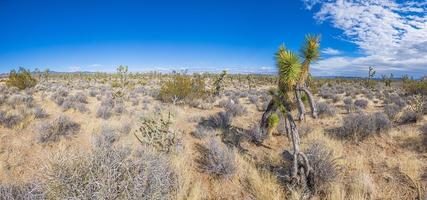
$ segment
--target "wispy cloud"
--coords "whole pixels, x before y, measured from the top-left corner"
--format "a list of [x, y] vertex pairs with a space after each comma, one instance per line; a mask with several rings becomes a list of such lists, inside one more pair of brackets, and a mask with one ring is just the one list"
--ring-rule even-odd
[[98, 67], [102, 67], [104, 65], [100, 64], [92, 64], [88, 66], [91, 67], [96, 67], [94, 68]]
[[317, 63], [316, 68], [327, 70], [332, 66], [324, 64], [330, 64], [335, 60], [341, 60], [346, 62], [333, 65], [336, 70], [343, 70], [354, 67], [374, 65], [386, 71], [392, 71], [392, 69], [402, 69], [407, 71], [427, 73], [426, 64], [427, 66], [427, 2], [421, 1], [408, 1], [400, 3], [390, 0], [303, 0], [307, 9], [314, 10], [314, 18], [319, 22], [330, 22], [334, 27], [342, 30], [344, 35], [348, 40], [357, 45], [363, 54], [363, 57], [356, 57], [352, 58], [344, 57], [332, 57]]
[[69, 72], [72, 72], [81, 71], [81, 67], [79, 66], [69, 66], [68, 69]]
[[328, 47], [329, 48], [325, 48], [321, 50], [321, 53], [329, 55], [338, 55], [342, 53], [342, 52], [336, 49], [335, 49]]

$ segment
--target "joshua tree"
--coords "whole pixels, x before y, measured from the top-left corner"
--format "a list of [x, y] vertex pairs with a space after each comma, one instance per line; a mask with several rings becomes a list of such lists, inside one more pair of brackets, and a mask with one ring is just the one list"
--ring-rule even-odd
[[369, 66], [368, 72], [368, 76], [367, 85], [368, 87], [372, 87], [373, 85], [372, 79], [374, 78], [376, 71], [375, 71], [373, 66]]
[[221, 74], [219, 74], [219, 76], [215, 79], [214, 84], [214, 92], [213, 92], [215, 96], [218, 96], [220, 92], [223, 88], [223, 82], [225, 77], [227, 73], [226, 70], [223, 70]]
[[271, 116], [277, 113], [285, 116], [285, 127], [293, 143], [293, 151], [284, 151], [292, 163], [292, 167], [289, 174], [284, 177], [288, 180], [290, 185], [293, 187], [297, 186], [309, 188], [311, 192], [315, 191], [314, 184], [314, 176], [313, 171], [309, 163], [307, 158], [303, 152], [300, 152], [300, 140], [298, 130], [295, 122], [291, 113], [291, 98], [290, 94], [296, 93], [297, 89], [297, 85], [301, 81], [300, 77], [303, 71], [302, 68], [302, 64], [299, 57], [293, 52], [288, 50], [282, 45], [279, 49], [276, 55], [276, 64], [278, 68], [279, 77], [278, 84], [278, 88], [275, 90], [271, 90], [272, 100], [270, 101], [266, 110], [262, 117], [260, 126], [261, 130], [261, 134], [268, 134], [270, 127]]
[[308, 99], [311, 107], [312, 117], [317, 119], [317, 112], [315, 103], [313, 95], [307, 86], [307, 80], [309, 76], [310, 72], [310, 64], [315, 61], [319, 58], [320, 36], [314, 35], [307, 35], [305, 39], [305, 43], [301, 50], [301, 56], [304, 60], [301, 64], [301, 70], [296, 87], [295, 93], [297, 101], [298, 111], [298, 119], [303, 121], [305, 114], [305, 110], [303, 102], [301, 99], [301, 92], [305, 92]]
[[117, 72], [119, 76], [119, 80], [118, 89], [113, 93], [113, 97], [116, 98], [122, 98], [124, 97], [126, 88], [129, 82], [128, 81], [128, 67], [126, 66], [121, 65], [117, 68]]
[[385, 86], [390, 87], [391, 87], [391, 83], [393, 78], [393, 74], [392, 73], [388, 76], [384, 74], [382, 75], [382, 79], [385, 84]]

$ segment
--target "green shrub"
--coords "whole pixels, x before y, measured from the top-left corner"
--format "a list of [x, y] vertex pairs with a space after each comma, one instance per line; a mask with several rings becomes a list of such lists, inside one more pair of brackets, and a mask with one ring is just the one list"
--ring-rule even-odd
[[31, 87], [33, 87], [37, 84], [37, 80], [34, 78], [32, 76], [30, 71], [23, 68], [19, 68], [19, 70], [17, 73], [15, 70], [11, 70], [9, 74], [9, 77], [6, 83], [9, 87], [15, 87], [21, 90]]
[[193, 77], [186, 75], [181, 74], [173, 75], [172, 79], [165, 81], [162, 85], [161, 89], [159, 93], [159, 99], [165, 102], [171, 102], [175, 103], [182, 102], [186, 102], [193, 99], [197, 99], [204, 98], [206, 95], [205, 82], [203, 77], [199, 75], [196, 75]]
[[427, 95], [427, 80], [407, 80], [403, 82], [403, 86], [407, 94], [411, 95], [412, 94], [422, 94]]

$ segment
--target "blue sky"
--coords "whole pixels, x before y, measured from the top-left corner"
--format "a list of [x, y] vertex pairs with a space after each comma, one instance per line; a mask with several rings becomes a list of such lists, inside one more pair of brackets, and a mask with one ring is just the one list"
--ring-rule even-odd
[[275, 72], [273, 56], [279, 45], [283, 43], [290, 49], [299, 50], [306, 33], [322, 34], [322, 59], [313, 65], [313, 74], [319, 75], [365, 76], [368, 65], [375, 65], [380, 73], [408, 74], [417, 77], [427, 74], [427, 32], [426, 1], [402, 2], [369, 0], [365, 1], [351, 0], [323, 1], [317, 0], [245, 1], [186, 1], [139, 1], [51, 0], [0, 0], [0, 72], [6, 72], [19, 66], [60, 71], [114, 71], [118, 64], [128, 65], [131, 71], [186, 69], [194, 71], [216, 71], [227, 69], [232, 72]]

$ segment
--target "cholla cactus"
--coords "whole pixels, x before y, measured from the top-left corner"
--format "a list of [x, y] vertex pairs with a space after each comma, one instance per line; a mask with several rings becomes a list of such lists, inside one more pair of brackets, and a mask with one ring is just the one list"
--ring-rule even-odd
[[180, 139], [179, 139], [177, 134], [169, 129], [170, 123], [170, 119], [166, 120], [162, 119], [158, 120], [148, 118], [146, 119], [142, 119], [140, 127], [134, 132], [135, 137], [137, 138], [139, 142], [145, 146], [149, 146], [152, 147], [158, 151], [168, 153], [173, 152], [175, 147], [180, 143]]

